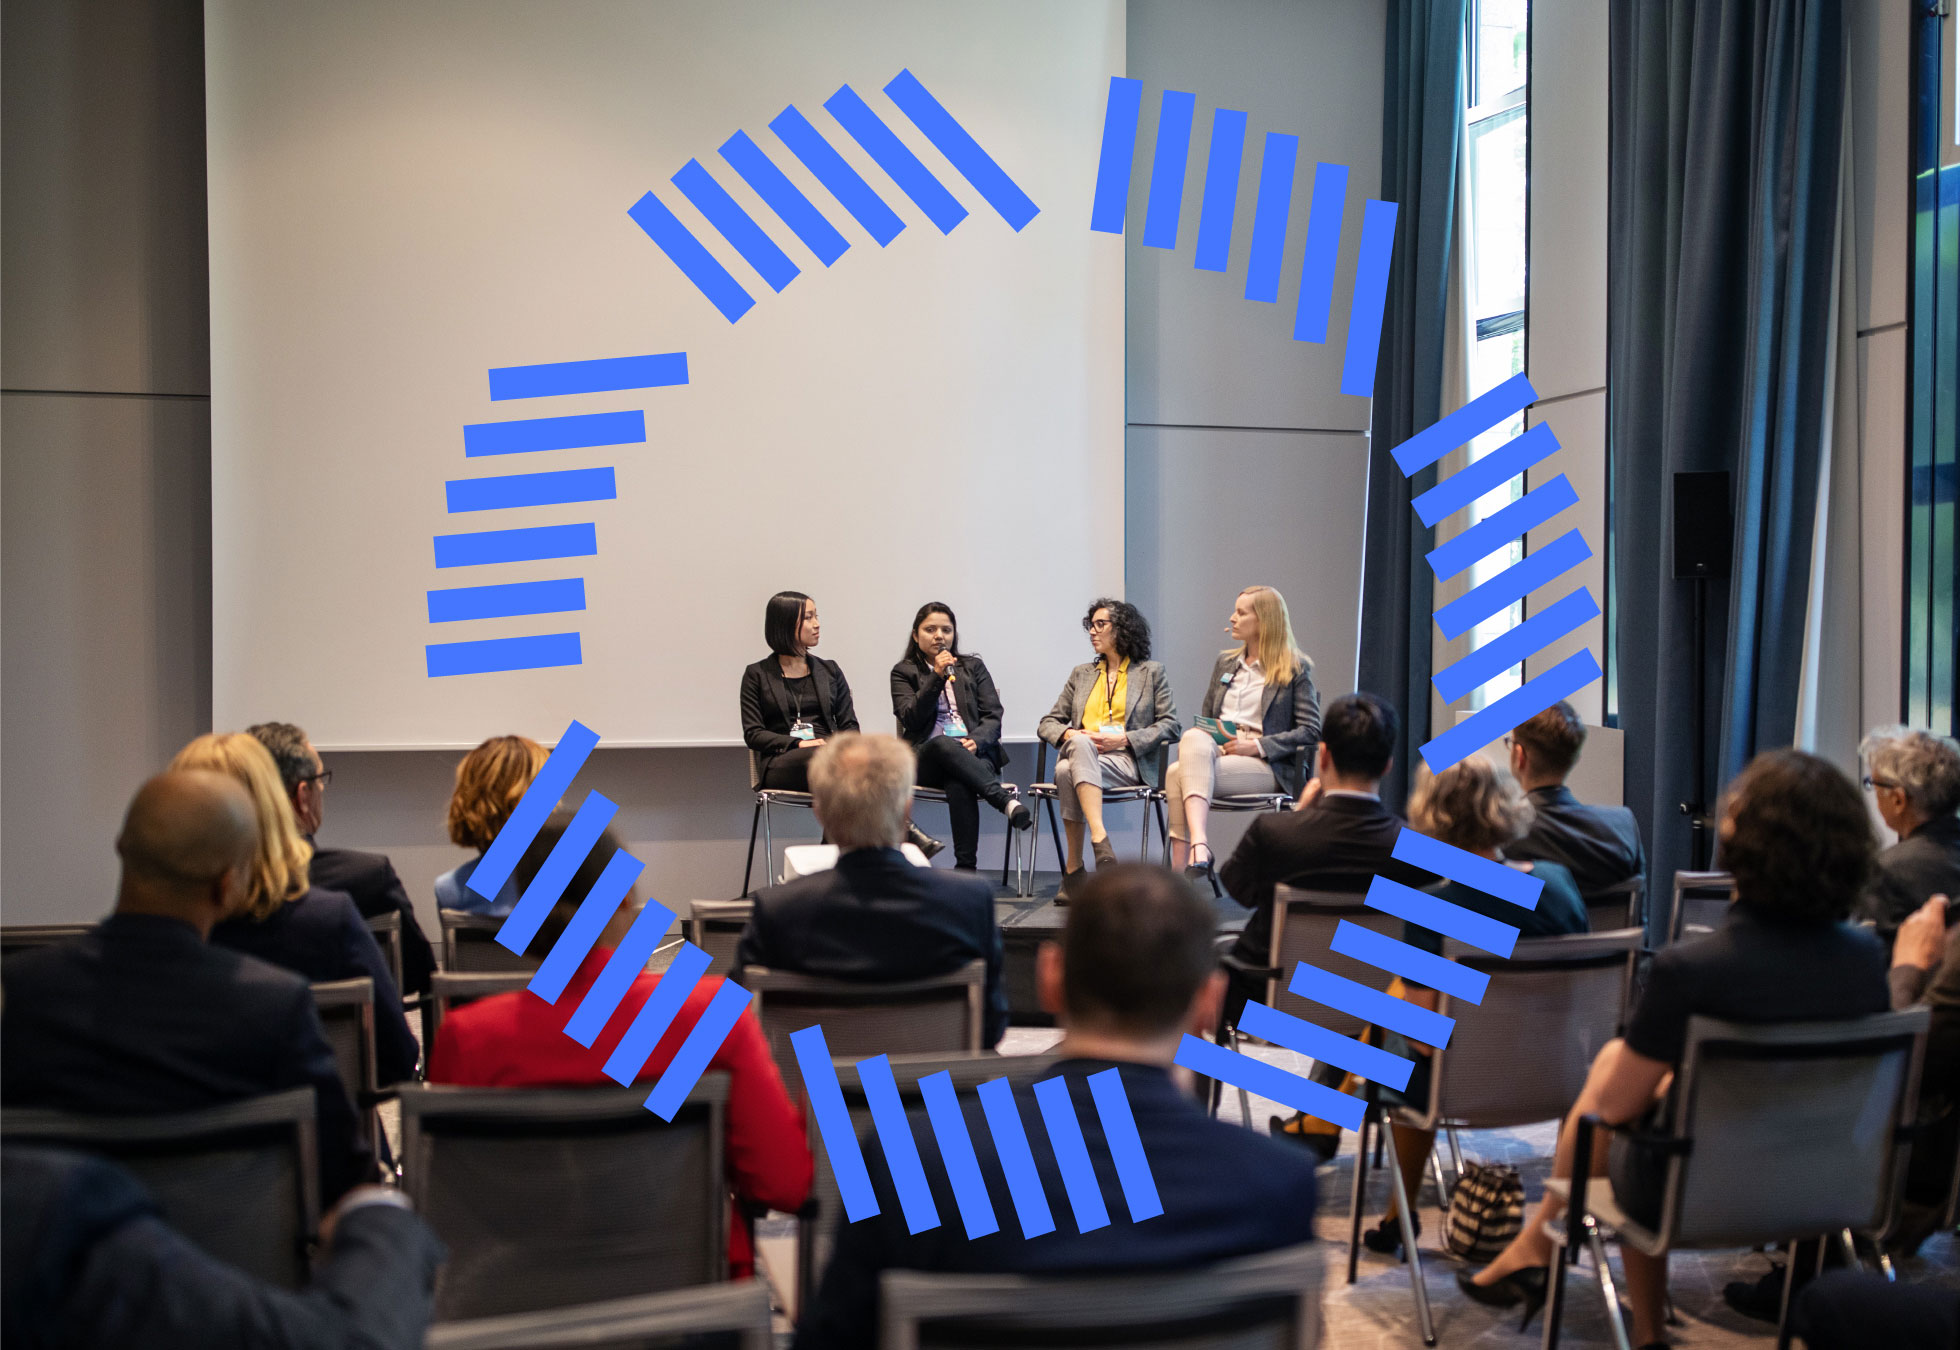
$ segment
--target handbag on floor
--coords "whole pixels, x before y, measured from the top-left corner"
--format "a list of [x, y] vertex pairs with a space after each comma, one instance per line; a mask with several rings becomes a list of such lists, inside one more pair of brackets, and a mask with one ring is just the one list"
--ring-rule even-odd
[[1447, 1251], [1466, 1261], [1489, 1262], [1523, 1229], [1524, 1192], [1518, 1169], [1507, 1164], [1467, 1162], [1450, 1195], [1444, 1237]]

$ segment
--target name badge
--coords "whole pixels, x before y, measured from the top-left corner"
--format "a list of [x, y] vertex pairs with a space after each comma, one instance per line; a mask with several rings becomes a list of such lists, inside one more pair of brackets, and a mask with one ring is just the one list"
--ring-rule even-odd
[[954, 713], [948, 720], [946, 724], [945, 735], [956, 739], [966, 737], [968, 732], [962, 717], [958, 713]]
[[815, 739], [816, 732], [814, 726], [806, 721], [799, 719], [790, 726], [789, 734], [792, 739], [801, 742]]

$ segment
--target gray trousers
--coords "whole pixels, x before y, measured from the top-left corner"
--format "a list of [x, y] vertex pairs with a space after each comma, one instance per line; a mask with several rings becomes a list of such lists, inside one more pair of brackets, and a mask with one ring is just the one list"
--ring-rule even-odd
[[1134, 758], [1129, 751], [1097, 752], [1087, 735], [1067, 735], [1059, 755], [1054, 780], [1062, 814], [1065, 820], [1078, 821], [1083, 818], [1075, 788], [1078, 783], [1110, 788], [1140, 786], [1141, 781]]
[[1280, 790], [1271, 768], [1263, 758], [1243, 755], [1226, 755], [1206, 731], [1195, 728], [1184, 733], [1179, 743], [1179, 757], [1165, 775], [1170, 838], [1181, 841], [1189, 840], [1185, 798], [1195, 794], [1210, 802], [1214, 797], [1276, 792]]

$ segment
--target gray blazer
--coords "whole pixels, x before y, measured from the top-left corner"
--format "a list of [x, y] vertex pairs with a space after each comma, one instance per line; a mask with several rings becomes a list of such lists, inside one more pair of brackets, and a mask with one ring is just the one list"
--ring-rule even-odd
[[[1308, 668], [1302, 664], [1289, 685], [1277, 686], [1268, 680], [1261, 694], [1261, 752], [1280, 787], [1297, 797], [1312, 773], [1321, 724], [1320, 702]], [[1238, 651], [1222, 652], [1214, 665], [1199, 715], [1216, 718], [1221, 710], [1227, 686], [1238, 664]]]
[[[1151, 787], [1162, 788], [1159, 750], [1178, 738], [1182, 730], [1162, 663], [1152, 660], [1131, 663], [1126, 679], [1125, 728], [1140, 777]], [[1049, 745], [1059, 747], [1067, 730], [1082, 729], [1083, 715], [1100, 671], [1100, 660], [1075, 666], [1051, 711], [1040, 720], [1036, 735]]]

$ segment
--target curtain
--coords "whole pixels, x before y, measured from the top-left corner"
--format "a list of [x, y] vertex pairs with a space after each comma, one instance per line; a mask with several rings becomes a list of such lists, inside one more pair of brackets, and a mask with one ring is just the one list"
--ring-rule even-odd
[[[1796, 726], [1818, 489], [1826, 436], [1844, 77], [1840, 0], [1612, 0], [1609, 108], [1609, 438], [1613, 500], [1619, 714], [1626, 741], [1626, 796], [1649, 835], [1654, 884], [1688, 862], [1688, 825], [1677, 805], [1694, 797], [1691, 706], [1697, 679], [1708, 700], [1707, 756], [1719, 783], [1760, 749], [1789, 744]], [[1672, 578], [1672, 479], [1681, 470], [1728, 470], [1735, 516], [1730, 580], [1710, 587], [1708, 659], [1699, 671], [1692, 665], [1692, 583]]]
[[1431, 531], [1415, 520], [1410, 501], [1437, 480], [1434, 465], [1407, 479], [1389, 455], [1396, 445], [1439, 419], [1443, 379], [1448, 287], [1462, 122], [1461, 71], [1466, 0], [1391, 0], [1387, 18], [1381, 198], [1398, 204], [1395, 264], [1390, 274], [1371, 416], [1357, 687], [1391, 701], [1404, 719], [1404, 732], [1382, 793], [1397, 808], [1406, 796], [1415, 749], [1430, 736], [1432, 587], [1424, 556], [1432, 546]]

